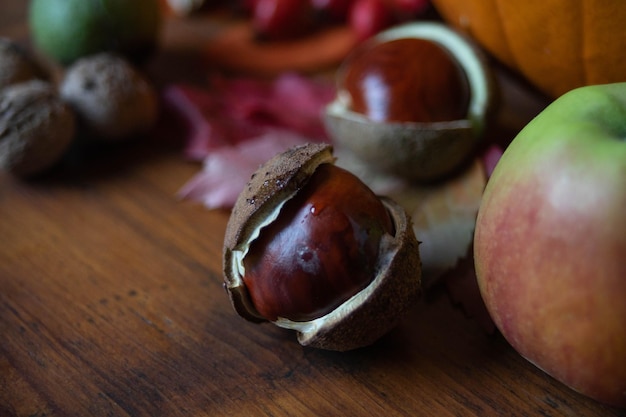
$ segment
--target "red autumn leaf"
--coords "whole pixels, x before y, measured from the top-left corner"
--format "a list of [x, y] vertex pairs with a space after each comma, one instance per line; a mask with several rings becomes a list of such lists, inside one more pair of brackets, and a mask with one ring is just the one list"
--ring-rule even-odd
[[219, 208], [230, 209], [234, 204], [239, 194], [257, 167], [278, 153], [294, 146], [306, 143], [309, 139], [291, 131], [275, 129], [251, 140], [246, 141], [234, 146], [225, 146], [211, 152], [204, 160], [202, 170], [183, 186], [179, 193], [180, 198], [193, 200], [203, 203], [207, 208], [214, 209]]
[[203, 88], [186, 85], [173, 85], [166, 88], [163, 94], [164, 105], [184, 126], [186, 148], [185, 155], [194, 160], [202, 160], [213, 151], [222, 147], [234, 145], [279, 129], [292, 131], [305, 136], [311, 141], [326, 141], [326, 135], [321, 118], [321, 110], [333, 98], [335, 91], [331, 82], [311, 79], [292, 73], [282, 75], [271, 82], [249, 78], [230, 78], [213, 77], [209, 87]]
[[185, 155], [194, 160], [203, 161], [203, 169], [178, 192], [181, 197], [199, 201], [211, 208], [230, 208], [252, 173], [257, 167], [275, 154], [297, 144], [327, 140], [321, 116], [323, 107], [334, 98], [335, 88], [329, 81], [310, 79], [290, 72], [270, 81], [247, 78], [231, 78], [215, 77], [211, 79], [210, 87], [204, 88], [181, 85], [173, 85], [166, 89], [163, 95], [165, 106], [184, 126]]

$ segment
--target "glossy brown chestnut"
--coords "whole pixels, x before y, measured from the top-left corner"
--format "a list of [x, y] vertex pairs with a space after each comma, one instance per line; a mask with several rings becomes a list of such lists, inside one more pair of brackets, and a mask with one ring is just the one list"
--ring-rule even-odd
[[469, 84], [463, 69], [447, 50], [430, 40], [414, 38], [407, 38], [378, 43], [372, 46], [367, 44], [347, 60], [340, 83], [342, 88], [350, 94], [351, 102], [350, 106], [351, 110], [365, 115], [375, 122], [423, 122], [427, 123], [459, 120], [466, 117], [470, 98]]
[[377, 196], [354, 175], [333, 165], [335, 160], [331, 145], [311, 143], [289, 149], [270, 159], [255, 172], [235, 203], [225, 233], [223, 258], [224, 284], [234, 309], [243, 317], [254, 322], [269, 321], [280, 327], [296, 330], [301, 345], [333, 350], [344, 351], [369, 345], [393, 328], [417, 300], [421, 292], [421, 264], [418, 245], [410, 219], [403, 207], [387, 198]]
[[331, 164], [322, 164], [315, 171], [305, 186], [282, 209], [283, 214], [274, 222], [262, 230], [259, 236], [251, 245], [248, 253], [244, 260], [245, 272], [243, 280], [257, 311], [268, 320], [275, 321], [280, 317], [296, 321], [312, 320], [328, 313], [369, 284], [375, 278], [379, 244], [382, 234], [393, 234], [393, 227], [388, 213], [378, 197], [354, 175], [343, 169]]

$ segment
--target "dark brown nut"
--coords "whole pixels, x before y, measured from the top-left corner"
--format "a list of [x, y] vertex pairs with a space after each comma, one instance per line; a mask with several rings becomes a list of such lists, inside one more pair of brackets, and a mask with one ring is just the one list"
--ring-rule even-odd
[[374, 122], [421, 122], [428, 123], [458, 120], [466, 117], [469, 100], [469, 87], [463, 70], [454, 57], [445, 49], [431, 40], [409, 37], [367, 45], [354, 53], [344, 71], [340, 83], [351, 96], [350, 110], [364, 114]]
[[22, 47], [11, 39], [0, 37], [0, 89], [10, 85], [39, 78], [44, 78], [44, 71], [29, 53]]
[[453, 173], [468, 161], [479, 144], [496, 102], [496, 86], [485, 56], [468, 38], [442, 24], [434, 22], [413, 22], [386, 30], [372, 38], [344, 62], [338, 73], [338, 90], [336, 99], [328, 105], [325, 114], [326, 127], [336, 146], [350, 151], [374, 170], [415, 182], [426, 182], [439, 180]]
[[103, 53], [78, 60], [68, 68], [60, 86], [60, 95], [75, 111], [84, 130], [98, 139], [114, 141], [124, 139], [136, 134], [142, 133], [154, 125], [158, 112], [158, 100], [153, 87], [142, 74], [124, 59], [113, 54]]
[[37, 80], [12, 85], [0, 91], [0, 168], [20, 176], [28, 176], [36, 174], [48, 168], [58, 161], [73, 140], [75, 131], [75, 120], [74, 113], [59, 98], [53, 86], [46, 82]]
[[332, 148], [328, 145], [311, 144], [291, 149], [271, 159], [255, 173], [235, 204], [226, 231], [224, 251], [224, 267], [225, 285], [235, 309], [241, 316], [253, 321], [270, 321], [281, 327], [297, 330], [300, 344], [326, 349], [344, 351], [371, 344], [396, 325], [420, 294], [421, 267], [418, 246], [410, 220], [404, 210], [392, 201], [378, 197], [356, 177], [333, 164]]

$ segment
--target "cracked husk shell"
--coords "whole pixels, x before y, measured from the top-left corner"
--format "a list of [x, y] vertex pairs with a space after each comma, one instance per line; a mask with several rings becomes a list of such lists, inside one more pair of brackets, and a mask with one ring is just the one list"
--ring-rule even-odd
[[[412, 38], [429, 40], [444, 48], [457, 60], [464, 72], [469, 84], [470, 96], [466, 118], [459, 120], [429, 123], [419, 122], [378, 122], [350, 109], [351, 95], [339, 86], [337, 98], [326, 107], [324, 121], [328, 132], [337, 146], [351, 151], [375, 170], [417, 182], [427, 182], [437, 180], [450, 175], [467, 161], [480, 142], [496, 101], [496, 85], [485, 55], [465, 36], [442, 24], [434, 22], [416, 22], [397, 26], [382, 32], [371, 40], [372, 45], [400, 39]], [[350, 56], [342, 65], [350, 65]]]
[[[297, 330], [299, 344], [328, 350], [345, 351], [370, 345], [394, 327], [418, 298], [421, 292], [421, 265], [418, 245], [410, 219], [403, 208], [389, 199], [383, 198], [381, 200], [391, 216], [395, 230], [394, 236], [384, 235], [379, 245], [377, 274], [368, 286], [329, 313], [314, 320], [298, 322], [280, 318], [273, 323], [280, 327]], [[240, 195], [232, 211], [225, 234], [223, 264], [225, 285], [234, 309], [244, 318], [257, 322], [267, 321], [256, 310], [250, 299], [243, 281], [243, 259], [251, 242], [259, 235], [261, 229], [277, 218], [284, 203], [298, 192], [319, 165], [334, 162], [331, 145], [308, 144], [290, 149], [274, 157], [258, 169]]]

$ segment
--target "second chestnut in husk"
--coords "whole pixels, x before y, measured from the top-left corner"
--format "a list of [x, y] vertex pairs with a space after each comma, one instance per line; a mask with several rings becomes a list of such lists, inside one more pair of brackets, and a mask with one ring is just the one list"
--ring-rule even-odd
[[350, 151], [374, 170], [414, 182], [429, 182], [439, 180], [452, 174], [470, 159], [483, 135], [496, 103], [496, 88], [493, 76], [484, 55], [470, 39], [442, 24], [433, 22], [415, 22], [394, 27], [380, 33], [359, 47], [345, 60], [337, 74], [337, 97], [327, 108], [325, 114], [326, 127], [336, 146]]

